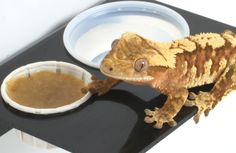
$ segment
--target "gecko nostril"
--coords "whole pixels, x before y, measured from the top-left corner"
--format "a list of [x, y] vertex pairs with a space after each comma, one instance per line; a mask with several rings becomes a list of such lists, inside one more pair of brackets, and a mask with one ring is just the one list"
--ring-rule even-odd
[[109, 71], [112, 71], [114, 69], [111, 67], [110, 66]]

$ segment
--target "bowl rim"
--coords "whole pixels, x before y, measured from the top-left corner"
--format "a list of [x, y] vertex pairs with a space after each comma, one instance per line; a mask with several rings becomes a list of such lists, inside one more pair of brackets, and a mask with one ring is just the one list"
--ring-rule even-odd
[[[102, 11], [106, 11], [106, 9], [108, 9], [112, 7], [117, 7], [115, 11], [119, 11], [123, 9], [119, 8], [119, 7], [128, 8], [132, 8], [132, 7], [136, 8], [140, 7], [143, 11], [147, 10], [144, 8], [151, 9], [149, 8], [155, 9], [153, 8], [157, 9], [156, 13], [161, 12], [168, 16], [173, 18], [175, 22], [179, 23], [181, 26], [183, 30], [183, 36], [186, 36], [190, 34], [190, 31], [189, 26], [187, 22], [184, 17], [174, 10], [166, 6], [152, 2], [136, 1], [120, 1], [116, 2], [111, 2], [92, 7], [75, 16], [67, 25], [63, 33], [63, 42], [66, 49], [70, 55], [71, 55], [77, 60], [91, 67], [95, 68], [99, 68], [98, 64], [95, 63], [87, 59], [82, 56], [78, 56], [77, 54], [74, 54], [74, 48], [71, 44], [70, 39], [70, 35], [75, 28], [76, 27], [84, 20], [91, 15], [96, 14], [100, 14], [97, 12]], [[135, 5], [135, 7], [133, 6], [131, 5]], [[151, 12], [154, 13], [156, 12]]]
[[83, 71], [89, 78], [88, 78], [90, 83], [91, 79], [91, 75], [89, 72], [82, 68], [73, 64], [65, 62], [59, 61], [43, 61], [39, 62], [38, 62], [27, 64], [18, 68], [14, 70], [5, 77], [2, 83], [1, 88], [1, 93], [3, 100], [4, 98], [5, 103], [9, 104], [9, 105], [18, 110], [28, 113], [42, 115], [53, 114], [65, 112], [76, 108], [88, 100], [91, 96], [92, 95], [91, 92], [87, 92], [83, 97], [78, 100], [75, 101], [70, 104], [54, 108], [35, 108], [22, 105], [11, 99], [8, 95], [6, 90], [7, 88], [7, 81], [9, 81], [15, 74], [25, 70], [26, 69], [32, 67], [34, 68], [40, 66], [51, 65], [55, 64], [56, 65], [58, 64], [63, 67], [69, 67], [79, 71]]

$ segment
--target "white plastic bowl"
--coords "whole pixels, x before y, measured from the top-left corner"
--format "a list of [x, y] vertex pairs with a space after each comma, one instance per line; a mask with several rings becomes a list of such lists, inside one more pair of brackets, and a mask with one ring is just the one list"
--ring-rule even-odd
[[150, 39], [158, 41], [168, 41], [180, 38], [189, 35], [189, 28], [187, 23], [182, 16], [173, 10], [164, 6], [153, 3], [148, 2], [132, 1], [125, 1], [123, 2], [114, 2], [101, 5], [92, 8], [87, 10], [73, 18], [69, 23], [66, 28], [64, 32], [63, 38], [64, 44], [69, 53], [76, 59], [81, 62], [92, 67], [99, 68], [101, 61], [111, 48], [111, 44], [114, 40], [119, 38], [125, 32], [133, 32], [143, 36]]
[[7, 93], [7, 83], [9, 80], [24, 76], [29, 76], [33, 73], [39, 72], [42, 71], [51, 71], [57, 73], [59, 70], [61, 74], [62, 73], [70, 74], [77, 77], [81, 79], [87, 84], [92, 81], [91, 80], [91, 74], [85, 70], [75, 65], [68, 63], [64, 62], [52, 61], [46, 61], [42, 62], [38, 62], [30, 64], [20, 67], [13, 71], [4, 79], [2, 84], [1, 87], [1, 93], [3, 98], [5, 102], [16, 109], [17, 109], [24, 112], [36, 114], [51, 114], [65, 112], [69, 110], [73, 109], [77, 107], [86, 101], [91, 97], [91, 93], [89, 92], [85, 94], [82, 98], [70, 104], [63, 106], [55, 108], [42, 108], [44, 109], [38, 108], [34, 108], [21, 105], [10, 98]]

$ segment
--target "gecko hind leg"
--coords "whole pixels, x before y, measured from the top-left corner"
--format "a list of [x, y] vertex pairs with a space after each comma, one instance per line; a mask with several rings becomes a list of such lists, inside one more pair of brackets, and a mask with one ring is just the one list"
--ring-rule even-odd
[[185, 106], [197, 106], [198, 108], [198, 112], [195, 114], [194, 119], [194, 120], [197, 124], [199, 121], [200, 116], [203, 112], [205, 115], [206, 116], [208, 116], [209, 112], [215, 107], [222, 98], [224, 96], [234, 89], [236, 89], [236, 64], [231, 64], [233, 65], [228, 66], [223, 73], [219, 79], [218, 79], [213, 87], [210, 92], [200, 92], [197, 95], [193, 93], [191, 93], [193, 98], [189, 100], [186, 101]]
[[189, 100], [192, 102], [192, 106], [197, 106], [198, 110], [193, 119], [194, 119], [195, 123], [198, 123], [201, 115], [203, 113], [206, 115], [204, 116], [208, 116], [209, 111], [212, 110], [212, 106], [215, 100], [214, 99], [210, 93], [208, 92], [204, 92], [200, 91], [194, 100]]
[[229, 67], [224, 73], [220, 79], [219, 77], [219, 81], [217, 81], [213, 88], [210, 92], [216, 100], [214, 102], [212, 107], [214, 108], [220, 101], [221, 100], [223, 96], [225, 96], [233, 90], [235, 90], [236, 88], [236, 64], [234, 64], [230, 66]]

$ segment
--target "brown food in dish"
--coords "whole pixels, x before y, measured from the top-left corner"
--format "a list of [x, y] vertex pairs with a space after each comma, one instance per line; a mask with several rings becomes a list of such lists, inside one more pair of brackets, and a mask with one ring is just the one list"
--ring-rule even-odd
[[84, 93], [81, 92], [81, 88], [85, 87], [85, 83], [80, 79], [72, 75], [60, 73], [51, 72], [47, 71], [38, 72], [33, 74], [29, 77], [21, 77], [11, 80], [7, 82], [7, 92], [10, 98], [14, 101], [22, 105], [34, 108], [54, 108], [70, 104], [84, 96]]

